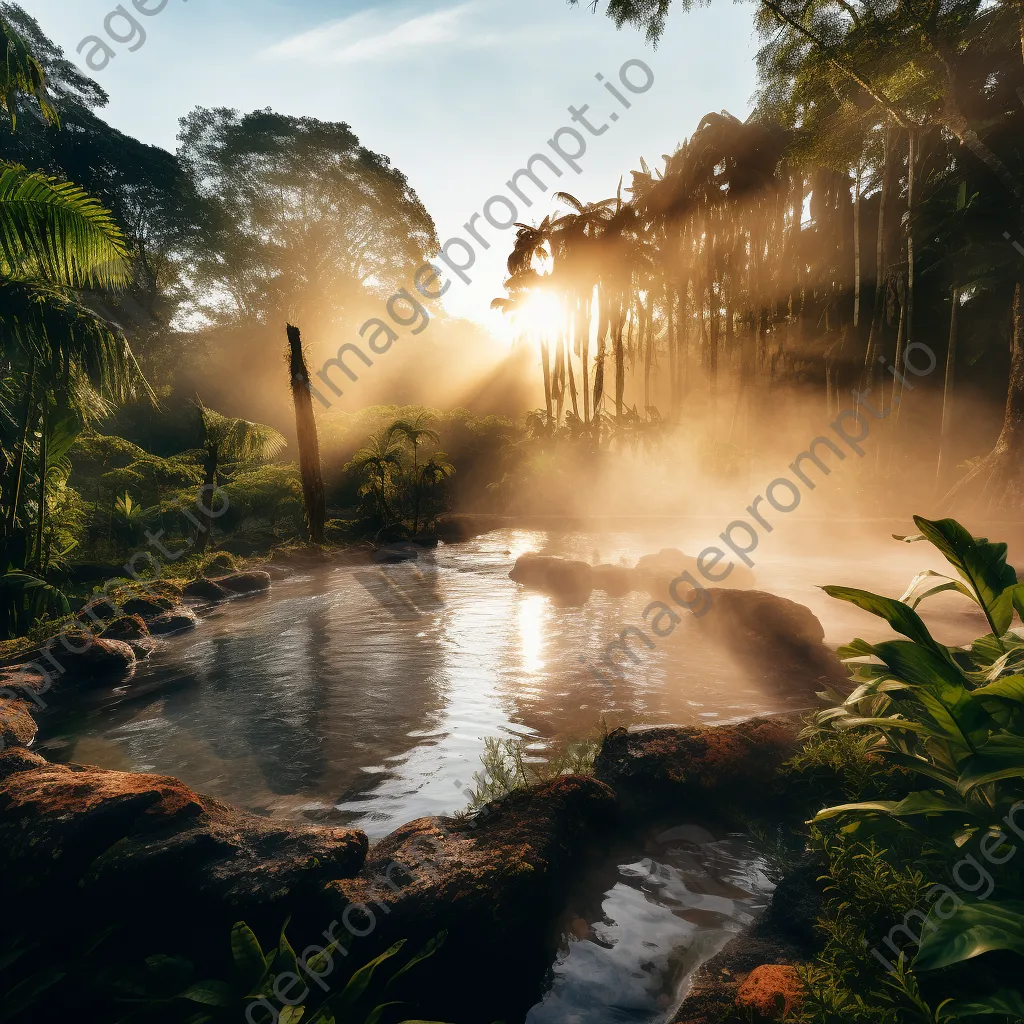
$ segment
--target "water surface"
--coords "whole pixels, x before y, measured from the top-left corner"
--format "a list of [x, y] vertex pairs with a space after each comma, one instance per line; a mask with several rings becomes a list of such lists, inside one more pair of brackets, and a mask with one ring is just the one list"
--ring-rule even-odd
[[[714, 723], [793, 707], [783, 687], [737, 664], [688, 622], [626, 669], [626, 679], [601, 682], [589, 668], [626, 625], [645, 626], [641, 614], [649, 599], [635, 593], [618, 599], [596, 591], [586, 606], [566, 608], [507, 579], [515, 557], [526, 550], [545, 550], [591, 561], [633, 565], [639, 556], [670, 545], [694, 552], [713, 541], [722, 524], [690, 522], [599, 534], [506, 529], [427, 553], [416, 563], [377, 567], [336, 564], [296, 570], [275, 579], [271, 595], [229, 602], [206, 615], [197, 630], [167, 639], [138, 670], [131, 686], [105, 695], [90, 708], [63, 702], [44, 720], [40, 748], [51, 758], [120, 769], [175, 775], [197, 790], [271, 816], [352, 822], [376, 837], [420, 815], [447, 813], [463, 808], [486, 736], [518, 736], [542, 744], [556, 736], [592, 734], [599, 726]], [[938, 562], [923, 545], [865, 543], [860, 530], [847, 537], [803, 527], [801, 547], [784, 552], [768, 538], [757, 555], [758, 586], [806, 604], [822, 619], [829, 643], [889, 635], [884, 623], [824, 595], [815, 585], [834, 581], [899, 595], [916, 568]], [[964, 599], [953, 596], [934, 603], [939, 637], [950, 643], [983, 632]]]

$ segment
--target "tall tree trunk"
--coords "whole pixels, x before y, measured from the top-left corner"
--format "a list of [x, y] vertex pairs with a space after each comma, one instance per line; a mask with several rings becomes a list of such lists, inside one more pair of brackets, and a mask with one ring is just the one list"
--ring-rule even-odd
[[653, 349], [655, 341], [653, 320], [654, 310], [654, 304], [653, 295], [649, 295], [647, 308], [644, 312], [646, 323], [646, 331], [647, 343], [644, 358], [644, 395], [645, 417], [649, 415], [651, 406], [650, 397], [650, 380], [653, 357]]
[[552, 416], [552, 390], [550, 366], [550, 346], [546, 335], [542, 335], [540, 339], [540, 349], [542, 361], [542, 369], [546, 412], [548, 424], [550, 428]]
[[983, 515], [1012, 513], [1018, 515], [1024, 506], [1024, 466], [1020, 454], [1024, 447], [1024, 304], [1022, 300], [1022, 281], [1018, 279], [1013, 296], [1013, 324], [1008, 385], [1003, 425], [993, 450], [976, 464], [948, 493], [941, 502], [942, 507], [956, 513], [976, 510]]
[[[914, 298], [915, 288], [914, 219], [914, 198], [915, 172], [917, 157], [917, 140], [915, 131], [912, 127], [908, 133], [908, 178], [907, 223], [907, 276], [905, 310], [906, 312], [905, 339], [907, 348], [913, 343]], [[899, 352], [896, 362], [897, 370], [901, 368]]]
[[853, 325], [855, 329], [855, 335], [860, 321], [861, 289], [861, 255], [860, 232], [861, 190], [862, 167], [859, 158], [855, 176], [854, 193], [853, 243], [854, 251], [854, 292]]
[[633, 322], [628, 309], [623, 313], [622, 297], [620, 296], [619, 314], [616, 327], [615, 338], [615, 398], [616, 420], [620, 422], [623, 414], [623, 406], [625, 379], [623, 333], [625, 322], [628, 321], [627, 347], [632, 343]]
[[669, 387], [669, 418], [674, 419], [677, 406], [677, 391], [676, 374], [677, 370], [676, 333], [676, 327], [674, 311], [674, 292], [671, 280], [665, 279], [665, 298], [666, 308]]
[[21, 430], [21, 442], [17, 451], [11, 491], [10, 503], [6, 511], [5, 535], [8, 540], [12, 537], [17, 519], [17, 511], [20, 501], [21, 488], [23, 479], [31, 417], [34, 406], [36, 371], [36, 359], [34, 354], [31, 359], [31, 365], [25, 399]]
[[36, 550], [37, 569], [40, 576], [44, 575], [46, 567], [44, 555], [44, 532], [46, 517], [46, 485], [48, 454], [48, 440], [47, 435], [49, 419], [48, 411], [49, 399], [44, 389], [42, 401], [41, 428], [39, 447], [38, 469], [38, 500]]
[[590, 375], [589, 360], [591, 324], [593, 317], [593, 289], [591, 291], [590, 297], [584, 301], [583, 306], [585, 312], [583, 324], [583, 330], [580, 338], [581, 374], [584, 404], [584, 424], [590, 423], [590, 387], [589, 383]]
[[290, 348], [290, 379], [296, 418], [296, 429], [308, 535], [309, 542], [323, 545], [326, 516], [325, 498], [317, 430], [311, 396], [308, 370], [303, 353], [299, 328], [287, 324], [287, 336]]
[[875, 380], [878, 358], [881, 348], [881, 337], [885, 302], [886, 270], [885, 231], [885, 215], [887, 195], [890, 187], [891, 158], [890, 127], [887, 119], [884, 129], [883, 140], [883, 168], [879, 206], [876, 246], [876, 278], [872, 318], [862, 374], [861, 389], [869, 393]]
[[939, 488], [949, 459], [949, 447], [952, 425], [952, 412], [955, 376], [959, 299], [959, 287], [954, 284], [951, 295], [951, 309], [949, 335], [944, 382], [941, 421], [935, 483], [936, 491]]

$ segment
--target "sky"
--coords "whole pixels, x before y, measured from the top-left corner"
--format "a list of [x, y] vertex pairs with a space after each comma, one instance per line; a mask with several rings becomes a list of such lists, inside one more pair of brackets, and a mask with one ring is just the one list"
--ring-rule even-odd
[[[586, 139], [586, 153], [553, 185], [586, 200], [608, 198], [644, 157], [655, 166], [695, 129], [704, 113], [725, 109], [741, 118], [747, 115], [754, 86], [752, 5], [716, 0], [711, 8], [675, 13], [658, 48], [653, 50], [635, 29], [619, 30], [604, 16], [559, 0], [391, 0], [371, 4], [350, 0], [165, 0], [136, 0], [155, 14], [137, 18], [147, 34], [143, 45], [109, 39], [103, 22], [118, 5], [114, 0], [21, 0], [46, 33], [86, 72], [77, 48], [89, 34], [103, 37], [116, 55], [102, 71], [90, 72], [111, 97], [102, 115], [117, 128], [146, 142], [174, 150], [178, 119], [197, 106], [273, 110], [349, 123], [365, 146], [385, 154], [405, 173], [435, 221], [441, 242], [466, 232], [463, 226], [535, 152], [544, 151], [560, 127], [574, 127], [567, 107], [589, 105], [588, 121], [609, 128], [595, 137], [576, 125]], [[500, 315], [488, 310], [490, 300], [499, 294], [515, 229], [507, 229], [477, 258], [468, 286], [460, 281], [444, 297], [449, 311], [498, 328]], [[619, 79], [626, 61], [643, 61], [654, 76], [644, 93], [629, 94]], [[537, 221], [556, 208], [550, 200], [519, 211], [521, 219]], [[601, 73], [631, 104], [627, 110], [595, 77]], [[643, 84], [647, 75], [635, 63], [626, 72], [633, 83]], [[115, 18], [112, 32], [128, 38], [126, 22]], [[563, 134], [561, 146], [571, 152], [576, 142]]]

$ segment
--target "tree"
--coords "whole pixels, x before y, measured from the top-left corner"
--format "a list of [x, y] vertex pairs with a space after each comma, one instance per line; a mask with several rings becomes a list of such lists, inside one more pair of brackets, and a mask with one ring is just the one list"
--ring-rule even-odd
[[289, 345], [290, 375], [291, 387], [296, 418], [296, 429], [300, 460], [300, 471], [302, 479], [307, 530], [309, 542], [315, 544], [323, 544], [326, 515], [324, 488], [318, 436], [310, 389], [309, 373], [303, 353], [300, 330], [288, 324], [287, 333]]

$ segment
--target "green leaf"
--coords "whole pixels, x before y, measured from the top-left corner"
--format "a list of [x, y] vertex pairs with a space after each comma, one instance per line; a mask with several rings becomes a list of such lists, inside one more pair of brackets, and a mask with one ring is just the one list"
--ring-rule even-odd
[[26, 978], [7, 992], [3, 997], [2, 1012], [5, 1018], [15, 1016], [22, 1011], [34, 1005], [40, 995], [64, 979], [65, 973], [56, 969], [49, 968], [39, 972]]
[[224, 982], [213, 980], [209, 980], [195, 984], [180, 994], [179, 998], [204, 1005], [225, 1007], [231, 1005], [234, 1000], [234, 993], [230, 985]]
[[248, 991], [257, 986], [266, 974], [266, 964], [263, 952], [256, 936], [246, 923], [239, 921], [233, 926], [230, 939], [232, 957], [243, 988]]
[[956, 814], [962, 817], [969, 816], [963, 801], [950, 794], [942, 794], [929, 791], [917, 791], [898, 801], [869, 801], [837, 805], [821, 810], [812, 821], [824, 820], [844, 814], [882, 814], [892, 817], [900, 818], [931, 814]]
[[376, 1006], [365, 1020], [363, 1024], [378, 1024], [386, 1011], [390, 1008], [402, 1005], [400, 1001], [390, 1001]]
[[959, 791], [965, 795], [979, 786], [1009, 778], [1024, 778], [1024, 738], [1004, 733], [993, 736], [976, 755], [969, 758], [960, 767]]
[[1019, 992], [1008, 989], [1002, 989], [991, 995], [983, 997], [979, 1000], [952, 1003], [945, 1007], [945, 1012], [952, 1014], [954, 1019], [969, 1020], [975, 1016], [988, 1015], [998, 1015], [1009, 1016], [1015, 1019], [1024, 1020], [1024, 998]]
[[[383, 962], [397, 954], [405, 944], [406, 940], [399, 940], [384, 952], [357, 970], [352, 976], [337, 1001], [339, 1008], [350, 1008], [364, 995], [375, 971]], [[334, 1000], [332, 1000], [332, 1010], [334, 1007]]]
[[885, 619], [893, 629], [919, 644], [948, 659], [948, 651], [932, 638], [920, 616], [909, 606], [899, 601], [854, 588], [831, 586], [824, 586], [823, 590], [832, 597], [849, 602], [873, 614]]
[[302, 1006], [294, 1006], [288, 1005], [282, 1009], [278, 1018], [277, 1024], [299, 1024], [305, 1013], [305, 1008]]
[[993, 901], [969, 903], [960, 906], [948, 919], [941, 918], [933, 908], [926, 921], [920, 947], [913, 966], [920, 970], [935, 970], [955, 964], [994, 950], [1008, 950], [1024, 956], [1024, 900], [999, 903]]
[[975, 538], [954, 519], [931, 521], [917, 515], [913, 519], [923, 534], [945, 557], [970, 587], [989, 621], [993, 634], [999, 638], [1006, 633], [1012, 620], [1014, 592], [1010, 589], [1018, 585], [1016, 571], [1006, 563], [1007, 547], [1006, 543], [991, 543], [985, 538]]
[[1024, 675], [1012, 675], [1003, 677], [991, 683], [975, 688], [972, 692], [974, 697], [990, 697], [1015, 702], [1024, 703]]
[[447, 937], [447, 931], [441, 931], [438, 935], [428, 941], [409, 961], [393, 975], [386, 986], [385, 991], [389, 991], [411, 970], [420, 963], [434, 954], [443, 944]]

